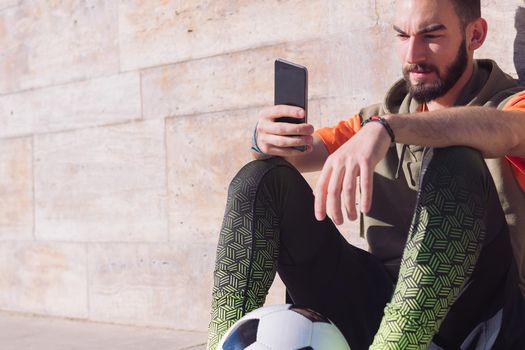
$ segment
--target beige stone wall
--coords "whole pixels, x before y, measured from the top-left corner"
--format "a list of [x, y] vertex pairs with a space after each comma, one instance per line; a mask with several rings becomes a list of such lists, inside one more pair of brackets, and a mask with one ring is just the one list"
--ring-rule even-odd
[[[393, 1], [313, 0], [165, 0], [0, 0], [0, 310], [4, 310], [111, 322], [195, 330], [206, 330], [216, 242], [230, 179], [249, 158], [250, 135], [259, 109], [273, 102], [273, 60], [279, 56], [306, 65], [310, 70], [310, 121], [317, 126], [328, 125], [355, 112], [361, 106], [378, 101], [389, 84], [399, 76], [392, 31]], [[495, 58], [512, 75], [525, 72], [520, 60], [520, 48], [525, 47], [523, 10], [515, 16], [521, 0], [483, 1], [484, 13], [491, 25], [488, 42], [478, 56]], [[347, 239], [364, 247], [351, 224], [343, 227]], [[282, 302], [282, 284], [275, 283], [269, 302]], [[316, 174], [307, 177], [313, 184]]]

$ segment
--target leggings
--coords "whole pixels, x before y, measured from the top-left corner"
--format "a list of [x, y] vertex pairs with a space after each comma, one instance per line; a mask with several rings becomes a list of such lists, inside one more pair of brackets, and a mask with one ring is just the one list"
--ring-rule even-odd
[[[330, 318], [340, 329], [352, 349], [427, 349], [432, 340], [444, 349], [458, 349], [471, 330], [503, 308], [508, 295], [520, 293], [514, 283], [509, 281], [513, 263], [506, 224], [491, 177], [479, 152], [463, 147], [431, 149], [424, 156], [417, 202], [401, 263], [399, 276], [396, 286], [379, 258], [346, 242], [330, 219], [319, 222], [315, 219], [312, 190], [297, 170], [281, 158], [252, 162], [243, 167], [230, 184], [225, 214], [219, 238], [212, 296], [212, 314], [209, 328], [208, 349], [215, 349], [221, 337], [234, 322], [248, 312], [262, 306], [276, 273], [280, 275], [293, 302], [313, 309]], [[514, 315], [503, 319], [503, 329], [493, 348], [514, 349], [516, 344], [523, 344], [523, 312], [514, 309]]]

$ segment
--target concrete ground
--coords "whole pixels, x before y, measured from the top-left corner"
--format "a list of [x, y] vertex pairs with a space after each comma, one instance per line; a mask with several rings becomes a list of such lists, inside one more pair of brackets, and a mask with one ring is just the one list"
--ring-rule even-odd
[[0, 349], [5, 350], [105, 350], [147, 350], [151, 349], [160, 350], [205, 350], [206, 334], [201, 332], [178, 331], [162, 329], [126, 326], [43, 317], [36, 317], [0, 311]]

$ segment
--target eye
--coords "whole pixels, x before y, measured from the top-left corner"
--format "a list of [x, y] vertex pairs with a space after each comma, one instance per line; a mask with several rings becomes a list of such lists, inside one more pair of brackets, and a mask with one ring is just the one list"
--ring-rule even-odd
[[396, 36], [401, 40], [405, 40], [409, 38], [409, 36], [405, 34], [398, 33]]
[[440, 36], [441, 38], [441, 35], [427, 34], [425, 36], [426, 39], [430, 39], [430, 40], [439, 38]]

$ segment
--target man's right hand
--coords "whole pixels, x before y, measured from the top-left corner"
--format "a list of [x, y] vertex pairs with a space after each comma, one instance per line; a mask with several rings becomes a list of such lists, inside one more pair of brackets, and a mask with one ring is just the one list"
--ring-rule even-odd
[[[277, 122], [276, 119], [282, 117], [290, 117], [299, 119], [304, 118], [304, 111], [302, 108], [285, 105], [276, 105], [262, 110], [259, 114], [259, 118], [256, 133], [256, 141], [258, 146], [261, 151], [268, 155], [286, 157], [291, 157], [303, 155], [312, 152], [313, 148], [313, 137], [314, 127], [310, 124], [305, 123], [297, 124], [281, 122]], [[306, 151], [300, 151], [293, 148], [297, 146], [306, 146]]]

